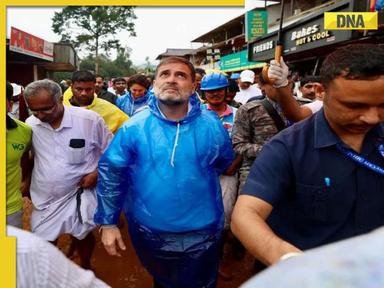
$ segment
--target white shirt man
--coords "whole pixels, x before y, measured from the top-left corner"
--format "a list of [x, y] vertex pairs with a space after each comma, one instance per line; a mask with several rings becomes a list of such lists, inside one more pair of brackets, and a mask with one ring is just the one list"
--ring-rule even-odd
[[29, 117], [26, 122], [32, 127], [33, 134], [34, 166], [30, 191], [31, 197], [34, 207], [31, 220], [31, 230], [45, 240], [54, 241], [60, 234], [69, 233], [79, 239], [83, 238], [94, 228], [93, 215], [96, 205], [96, 198], [94, 189], [85, 189], [80, 198], [81, 204], [80, 208], [83, 224], [81, 224], [77, 216], [77, 193], [80, 181], [82, 177], [96, 170], [99, 158], [107, 147], [112, 137], [102, 118], [96, 112], [75, 107], [64, 106], [64, 115], [59, 128], [53, 129], [50, 124], [43, 122], [34, 116]]
[[307, 104], [301, 105], [304, 107], [305, 107], [309, 108], [312, 113], [313, 114], [320, 110], [323, 106], [323, 102], [324, 101], [320, 100], [317, 99], [312, 102]]
[[249, 70], [245, 70], [241, 72], [239, 80], [239, 87], [240, 91], [235, 94], [234, 100], [243, 104], [247, 103], [247, 102], [250, 98], [258, 96], [262, 97], [262, 92], [259, 88], [257, 84], [253, 84], [254, 82], [255, 74], [253, 71]]

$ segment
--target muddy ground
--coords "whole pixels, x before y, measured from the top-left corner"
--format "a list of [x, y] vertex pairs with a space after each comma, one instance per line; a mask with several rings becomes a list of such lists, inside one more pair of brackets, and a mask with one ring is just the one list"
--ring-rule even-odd
[[[113, 257], [108, 255], [101, 244], [99, 234], [97, 230], [93, 231], [97, 241], [95, 252], [94, 252], [91, 265], [97, 277], [101, 279], [114, 288], [148, 288], [152, 287], [152, 278], [141, 265], [131, 244], [127, 231], [127, 224], [124, 222], [122, 234], [127, 247], [126, 251], [122, 252], [122, 257]], [[232, 275], [232, 280], [225, 280], [220, 276], [218, 280], [218, 288], [232, 288], [237, 287], [249, 278], [254, 274], [252, 257], [247, 253], [241, 260], [237, 260], [233, 257], [227, 257], [227, 269]], [[29, 220], [32, 208], [31, 203], [27, 198], [24, 198], [24, 229], [29, 230]], [[69, 250], [70, 236], [64, 235], [59, 240], [58, 247], [65, 253]], [[75, 255], [72, 260], [78, 264], [78, 257]]]

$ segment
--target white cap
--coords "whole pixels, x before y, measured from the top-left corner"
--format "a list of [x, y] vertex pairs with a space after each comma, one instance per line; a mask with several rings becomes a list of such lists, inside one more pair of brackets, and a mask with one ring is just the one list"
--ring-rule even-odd
[[241, 72], [240, 77], [241, 82], [249, 82], [254, 83], [254, 81], [255, 73], [253, 71], [249, 70], [245, 70]]
[[23, 86], [22, 88], [22, 86], [15, 83], [11, 83], [11, 84], [13, 88], [13, 96], [19, 96], [17, 95], [21, 94]]

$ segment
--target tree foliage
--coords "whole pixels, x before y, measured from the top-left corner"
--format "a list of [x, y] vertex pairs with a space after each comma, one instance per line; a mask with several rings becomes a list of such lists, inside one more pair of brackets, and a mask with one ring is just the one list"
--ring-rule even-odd
[[[119, 76], [123, 77], [132, 75], [138, 72], [129, 59], [129, 49], [125, 48], [120, 48], [115, 60], [111, 60], [105, 55], [99, 55], [99, 71], [98, 73], [107, 78], [110, 78]], [[94, 71], [95, 57], [91, 54], [80, 62], [80, 70], [85, 70]]]
[[52, 80], [56, 81], [58, 83], [63, 80], [71, 79], [72, 77], [72, 73], [74, 72], [65, 72], [59, 71], [55, 71], [53, 72], [53, 76]]
[[70, 42], [75, 48], [84, 49], [93, 53], [96, 60], [95, 70], [98, 71], [98, 57], [101, 52], [108, 55], [111, 49], [119, 49], [121, 46], [119, 39], [116, 38], [117, 33], [123, 30], [129, 32], [129, 36], [136, 36], [133, 21], [136, 18], [133, 7], [129, 6], [67, 6], [60, 12], [56, 12], [52, 20], [52, 28], [55, 33], [61, 35], [61, 42]]

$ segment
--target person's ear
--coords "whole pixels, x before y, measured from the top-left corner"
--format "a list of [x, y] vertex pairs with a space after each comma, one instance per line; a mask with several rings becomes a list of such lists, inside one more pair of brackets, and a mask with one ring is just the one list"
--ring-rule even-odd
[[321, 100], [323, 100], [325, 95], [325, 90], [324, 86], [320, 83], [314, 83], [315, 89], [316, 99]]

